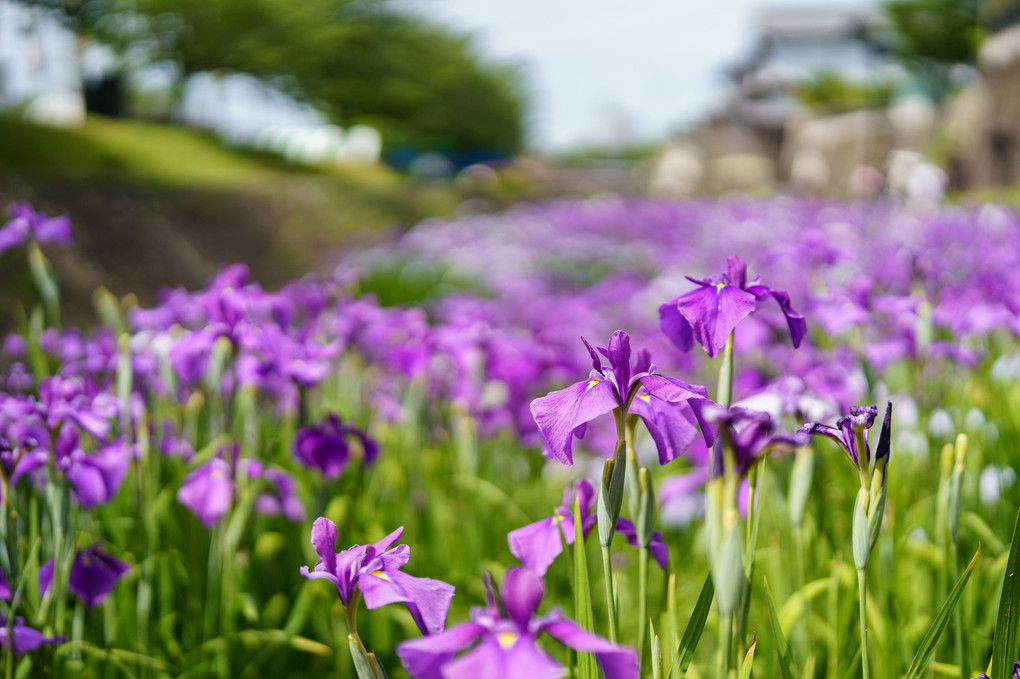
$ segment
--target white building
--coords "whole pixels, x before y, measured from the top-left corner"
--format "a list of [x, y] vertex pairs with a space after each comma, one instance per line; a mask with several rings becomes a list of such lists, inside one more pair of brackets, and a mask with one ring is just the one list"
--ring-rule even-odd
[[278, 88], [247, 74], [200, 72], [192, 75], [186, 80], [177, 110], [177, 118], [186, 125], [214, 131], [228, 143], [277, 153], [293, 161], [308, 163], [357, 162], [377, 163], [381, 153], [381, 138], [375, 129], [364, 126], [355, 126], [347, 130], [331, 125], [323, 114], [310, 105], [300, 102]]
[[20, 109], [26, 117], [41, 123], [61, 125], [73, 125], [84, 121], [85, 105], [78, 56], [78, 43], [75, 34], [61, 23], [53, 11], [8, 0], [0, 0], [0, 110]]
[[794, 106], [791, 89], [825, 72], [851, 81], [862, 83], [903, 73], [888, 54], [890, 28], [880, 9], [873, 6], [841, 7], [822, 6], [815, 8], [774, 8], [763, 11], [759, 18], [757, 43], [750, 56], [728, 72], [738, 90], [730, 111], [738, 121], [756, 127], [780, 129]]

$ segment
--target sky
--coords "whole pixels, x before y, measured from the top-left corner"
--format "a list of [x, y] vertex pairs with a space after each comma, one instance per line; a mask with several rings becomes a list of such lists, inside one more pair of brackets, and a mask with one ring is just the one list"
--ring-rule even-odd
[[529, 145], [540, 150], [561, 150], [592, 144], [660, 139], [705, 116], [724, 101], [726, 80], [722, 70], [748, 56], [753, 48], [757, 15], [763, 7], [861, 6], [874, 4], [875, 0], [815, 0], [796, 2], [767, 0], [491, 0], [413, 0], [409, 4], [426, 17], [476, 36], [478, 49], [484, 56], [522, 66], [532, 106], [529, 118]]

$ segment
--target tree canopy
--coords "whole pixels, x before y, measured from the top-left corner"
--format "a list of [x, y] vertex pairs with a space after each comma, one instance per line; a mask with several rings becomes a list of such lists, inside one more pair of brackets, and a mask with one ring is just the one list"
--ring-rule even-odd
[[455, 150], [487, 150], [508, 153], [521, 149], [524, 133], [524, 92], [520, 73], [515, 67], [487, 62], [477, 53], [470, 38], [438, 26], [398, 8], [387, 0], [104, 0], [63, 0], [62, 8], [77, 29], [124, 50], [145, 50], [153, 61], [171, 60], [179, 64], [184, 75], [203, 70], [230, 69], [270, 79], [323, 109], [334, 121], [346, 125], [366, 122], [380, 127], [388, 144]]

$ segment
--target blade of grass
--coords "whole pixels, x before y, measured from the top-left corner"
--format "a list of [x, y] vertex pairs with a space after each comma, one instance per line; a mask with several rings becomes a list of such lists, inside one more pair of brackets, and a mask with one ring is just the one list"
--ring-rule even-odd
[[[585, 630], [592, 631], [594, 627], [594, 620], [587, 563], [587, 559], [580, 508], [579, 499], [575, 497], [574, 510], [575, 540], [574, 545], [574, 580], [575, 612], [576, 622]], [[578, 679], [599, 679], [599, 670], [594, 657], [591, 653], [577, 653]]]
[[942, 607], [936, 615], [923, 638], [921, 643], [907, 672], [905, 679], [919, 679], [927, 670], [928, 661], [934, 652], [937, 644], [959, 600], [963, 590], [977, 562], [980, 552], [979, 548], [951, 592]]
[[750, 645], [740, 668], [739, 679], [749, 679], [751, 671], [757, 640], [755, 634]]
[[667, 679], [673, 674], [673, 668], [677, 669], [676, 679], [683, 679], [690, 664], [701, 637], [714, 596], [714, 586], [710, 573], [706, 579], [694, 609], [683, 634], [675, 657], [667, 674]]
[[792, 658], [790, 654], [788, 643], [780, 624], [778, 614], [767, 579], [764, 579], [764, 589], [768, 606], [770, 621], [779, 661], [780, 671], [782, 679], [794, 679], [798, 676], [793, 666]]
[[1003, 678], [1012, 676], [1012, 665], [1017, 660], [1020, 649], [1020, 627], [1016, 618], [1020, 611], [1020, 586], [1016, 575], [1020, 569], [1020, 513], [1018, 513], [1014, 528], [1002, 589], [993, 640], [991, 672], [990, 676]]

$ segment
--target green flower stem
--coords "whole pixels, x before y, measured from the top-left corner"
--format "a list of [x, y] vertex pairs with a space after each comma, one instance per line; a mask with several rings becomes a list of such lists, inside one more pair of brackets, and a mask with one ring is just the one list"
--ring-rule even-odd
[[860, 622], [861, 650], [861, 663], [863, 679], [869, 679], [870, 675], [867, 634], [866, 604], [867, 592], [867, 588], [866, 569], [857, 569], [858, 579]]
[[733, 623], [732, 614], [728, 615], [720, 615], [719, 624], [720, 650], [719, 667], [717, 675], [719, 679], [729, 679], [732, 666], [732, 641]]
[[736, 629], [736, 658], [740, 660], [745, 654], [747, 649], [746, 636], [747, 629], [746, 622], [749, 609], [752, 583], [756, 559], [755, 533], [754, 529], [757, 511], [757, 502], [759, 490], [759, 466], [755, 465], [752, 469], [749, 480], [750, 486], [750, 493], [748, 514], [745, 525], [744, 581], [737, 612]]
[[344, 607], [344, 612], [348, 630], [348, 634], [356, 638], [358, 643], [362, 644], [357, 630], [357, 610], [361, 596], [360, 591], [355, 590], [348, 605]]
[[730, 406], [732, 398], [732, 382], [734, 365], [733, 352], [734, 332], [731, 332], [723, 349], [722, 362], [719, 373], [719, 378], [717, 392], [717, 402], [721, 405], [728, 408]]
[[607, 610], [609, 625], [609, 639], [614, 643], [618, 643], [618, 626], [615, 600], [611, 559], [610, 547], [604, 545], [601, 547], [607, 604]]
[[648, 612], [648, 598], [647, 593], [649, 554], [648, 546], [642, 546], [639, 550], [638, 562], [639, 566], [639, 613], [638, 660], [640, 668], [646, 652], [649, 619]]
[[[962, 605], [957, 605], [953, 613], [954, 621], [955, 648], [961, 679], [969, 679], [970, 675], [969, 666], [969, 651], [964, 626]], [[960, 570], [957, 541], [953, 538], [950, 542], [950, 557], [951, 577], [954, 582], [959, 580]]]

